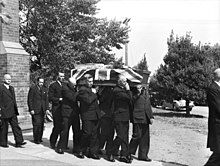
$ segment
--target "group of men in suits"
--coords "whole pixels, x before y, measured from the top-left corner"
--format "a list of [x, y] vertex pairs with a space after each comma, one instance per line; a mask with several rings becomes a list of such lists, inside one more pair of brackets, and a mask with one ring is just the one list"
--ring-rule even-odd
[[[149, 144], [149, 124], [152, 124], [153, 115], [149, 101], [149, 97], [141, 91], [142, 87], [137, 86], [133, 94], [126, 79], [124, 76], [119, 76], [117, 87], [100, 87], [96, 89], [93, 88], [93, 77], [89, 74], [84, 75], [77, 86], [75, 78], [69, 78], [68, 83], [64, 82], [64, 73], [59, 72], [56, 81], [49, 86], [49, 92], [44, 85], [44, 78], [38, 77], [36, 85], [29, 88], [28, 97], [28, 103], [29, 111], [32, 117], [34, 143], [39, 144], [44, 140], [42, 140], [44, 125], [44, 117], [49, 108], [49, 102], [52, 102], [53, 128], [50, 137], [50, 144], [51, 148], [55, 149], [57, 153], [62, 154], [68, 147], [69, 130], [72, 126], [73, 136], [73, 151], [77, 157], [82, 158], [86, 156], [93, 159], [100, 159], [99, 152], [105, 147], [107, 157], [109, 161], [114, 162], [114, 156], [118, 154], [119, 147], [121, 147], [119, 160], [128, 163], [132, 162], [131, 154], [135, 154], [139, 145], [138, 159], [146, 161], [152, 161], [148, 158]], [[4, 84], [0, 86], [1, 108], [1, 114], [3, 118], [3, 124], [10, 123], [18, 146], [24, 144], [21, 130], [18, 125], [17, 118], [18, 113], [14, 95], [14, 91], [11, 87], [7, 88], [9, 75], [4, 76]], [[4, 125], [1, 136], [1, 146], [5, 146], [7, 142], [5, 133], [8, 125]], [[129, 121], [133, 122], [133, 134], [129, 144]], [[9, 109], [8, 105], [12, 106]]]
[[[99, 153], [103, 150], [104, 146], [106, 151], [107, 159], [112, 162], [115, 161], [114, 156], [118, 154], [119, 147], [121, 146], [120, 156], [119, 160], [123, 162], [130, 163], [132, 162], [131, 154], [135, 154], [138, 145], [140, 146], [138, 155], [140, 160], [151, 161], [148, 157], [149, 145], [149, 126], [152, 122], [153, 117], [151, 107], [149, 101], [149, 97], [141, 91], [136, 90], [134, 95], [132, 93], [125, 77], [119, 76], [117, 87], [99, 87], [96, 89], [93, 88], [93, 77], [89, 74], [85, 74], [79, 81], [76, 89], [76, 80], [73, 78], [69, 78], [68, 83], [64, 83], [64, 73], [59, 73], [56, 82], [50, 85], [49, 90], [49, 99], [52, 103], [52, 112], [54, 125], [50, 139], [50, 144], [51, 148], [55, 149], [57, 153], [62, 154], [68, 147], [68, 140], [70, 127], [72, 126], [73, 134], [73, 151], [78, 158], [84, 158], [85, 155], [90, 158], [95, 159], [100, 159]], [[131, 119], [134, 124], [133, 135], [129, 145], [129, 122]], [[115, 132], [116, 133], [115, 140], [114, 138]]]

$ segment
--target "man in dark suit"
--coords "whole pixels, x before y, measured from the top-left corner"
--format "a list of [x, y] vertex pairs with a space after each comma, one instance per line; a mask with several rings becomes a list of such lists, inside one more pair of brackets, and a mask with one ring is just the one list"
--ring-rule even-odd
[[34, 143], [39, 144], [42, 142], [42, 139], [44, 127], [44, 117], [47, 110], [48, 113], [49, 109], [49, 105], [48, 98], [47, 89], [44, 85], [44, 79], [40, 77], [37, 80], [37, 84], [31, 87], [28, 93], [28, 103], [29, 111], [32, 117], [33, 131], [33, 133]]
[[27, 144], [25, 143], [23, 138], [22, 131], [18, 123], [17, 115], [19, 115], [16, 101], [14, 89], [10, 84], [11, 82], [11, 77], [9, 74], [5, 74], [4, 77], [4, 83], [0, 85], [0, 112], [1, 116], [2, 124], [0, 139], [0, 146], [3, 147], [8, 147], [8, 137], [7, 139], [8, 133], [8, 123], [11, 125], [12, 131], [14, 135], [15, 143], [16, 143], [15, 146], [18, 147], [23, 147], [21, 146]]
[[121, 146], [121, 152], [119, 160], [123, 162], [130, 163], [132, 162], [129, 152], [129, 145], [128, 143], [129, 139], [129, 134], [128, 136], [129, 131], [129, 127], [130, 113], [132, 106], [132, 96], [129, 85], [128, 86], [127, 80], [124, 76], [120, 76], [118, 80], [118, 85], [114, 88], [113, 93], [113, 109], [114, 123], [117, 136], [114, 140], [113, 143], [112, 154], [116, 151], [117, 151], [119, 146]]
[[220, 120], [220, 68], [219, 68], [214, 71], [214, 80], [207, 90], [207, 101], [209, 109], [208, 126], [208, 131], [207, 148], [211, 148], [209, 149], [213, 152], [209, 159], [205, 165], [206, 166], [219, 166], [220, 164]]
[[52, 149], [54, 149], [56, 145], [58, 137], [60, 136], [60, 133], [62, 129], [62, 117], [61, 113], [62, 99], [63, 101], [62, 94], [62, 86], [64, 79], [64, 73], [60, 72], [58, 74], [57, 80], [49, 86], [49, 92], [48, 94], [49, 98], [49, 102], [52, 102], [52, 109], [53, 123], [53, 127], [52, 132], [50, 136], [50, 145]]
[[60, 136], [57, 147], [57, 153], [62, 154], [64, 153], [63, 149], [65, 149], [68, 141], [69, 135], [69, 130], [72, 125], [73, 137], [73, 152], [78, 152], [79, 149], [80, 135], [81, 134], [80, 127], [79, 110], [76, 99], [77, 94], [75, 84], [76, 86], [76, 81], [72, 76], [71, 78], [70, 76], [69, 81], [67, 84], [63, 85], [62, 92], [62, 96], [63, 100], [62, 105], [62, 111], [61, 111], [63, 122], [63, 127]]
[[137, 85], [136, 90], [134, 93], [133, 98], [133, 105], [134, 105], [132, 114], [133, 132], [132, 138], [130, 142], [129, 147], [130, 153], [134, 155], [136, 152], [138, 146], [139, 146], [138, 155], [138, 159], [144, 161], [150, 162], [151, 160], [148, 156], [149, 149], [150, 145], [150, 139], [149, 124], [153, 124], [153, 115], [150, 102], [148, 92], [147, 94], [146, 90], [142, 91], [142, 85]]
[[98, 129], [100, 116], [100, 111], [98, 103], [97, 95], [92, 91], [93, 81], [92, 75], [86, 74], [83, 78], [82, 82], [84, 82], [84, 85], [80, 87], [78, 94], [77, 99], [80, 103], [80, 112], [82, 123], [82, 135], [80, 145], [80, 150], [78, 154], [77, 153], [77, 157], [82, 158], [84, 158], [84, 154], [83, 154], [86, 150], [88, 146], [90, 150], [88, 157], [91, 158], [95, 159], [99, 159], [101, 158], [97, 155], [99, 146], [98, 137]]
[[100, 123], [100, 134], [99, 143], [100, 153], [102, 148], [103, 149], [106, 142], [105, 150], [106, 148], [106, 153], [108, 160], [114, 162], [114, 159], [110, 151], [112, 151], [111, 150], [113, 143], [114, 134], [113, 117], [112, 110], [111, 105], [112, 107], [113, 93], [113, 88], [108, 86], [102, 86], [104, 87], [100, 87], [97, 94], [98, 95], [99, 105], [101, 112], [102, 115]]

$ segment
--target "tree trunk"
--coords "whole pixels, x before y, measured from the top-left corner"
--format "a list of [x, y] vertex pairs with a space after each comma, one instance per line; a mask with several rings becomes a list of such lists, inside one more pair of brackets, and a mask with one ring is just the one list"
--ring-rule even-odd
[[189, 116], [190, 114], [191, 108], [190, 110], [189, 104], [190, 102], [187, 98], [186, 101], [186, 115]]

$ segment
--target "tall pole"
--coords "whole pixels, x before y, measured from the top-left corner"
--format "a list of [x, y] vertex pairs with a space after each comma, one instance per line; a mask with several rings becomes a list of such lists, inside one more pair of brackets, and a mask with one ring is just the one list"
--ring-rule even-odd
[[[128, 43], [126, 43], [125, 46], [125, 65], [128, 66]], [[126, 18], [123, 22], [127, 27], [128, 25], [129, 20], [130, 22], [130, 18]]]
[[125, 65], [128, 66], [128, 43], [126, 43], [125, 46]]

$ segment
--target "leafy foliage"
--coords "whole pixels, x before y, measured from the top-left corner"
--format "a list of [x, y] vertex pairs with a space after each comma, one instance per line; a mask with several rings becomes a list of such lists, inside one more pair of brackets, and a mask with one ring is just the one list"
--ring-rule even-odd
[[128, 43], [128, 36], [129, 26], [124, 25], [122, 21], [111, 20], [109, 21], [104, 18], [96, 18], [95, 15], [98, 10], [96, 6], [99, 0], [24, 0], [20, 0], [20, 11], [21, 15], [20, 20], [20, 41], [24, 48], [31, 56], [31, 73], [37, 73], [40, 75], [50, 76], [60, 70], [74, 68], [74, 64], [79, 63], [102, 63], [107, 64], [115, 60], [114, 54], [111, 53], [112, 48], [121, 49], [123, 44]]
[[144, 56], [139, 63], [135, 66], [134, 67], [135, 69], [143, 71], [143, 70], [147, 70], [148, 72], [148, 66], [146, 58], [146, 54], [145, 52]]
[[220, 66], [220, 49], [219, 45], [211, 46], [207, 45], [201, 46], [200, 43], [196, 45], [191, 42], [192, 36], [191, 38], [190, 33], [186, 33], [186, 36], [178, 37], [174, 38], [173, 30], [167, 42], [168, 46], [168, 52], [164, 58], [164, 64], [161, 64], [155, 75], [151, 78], [150, 83], [150, 90], [156, 94], [161, 98], [159, 99], [164, 99], [172, 101], [174, 99], [182, 98], [188, 101], [191, 100], [195, 101], [198, 104], [206, 104], [206, 95], [205, 91], [207, 86], [211, 83], [213, 70]]

